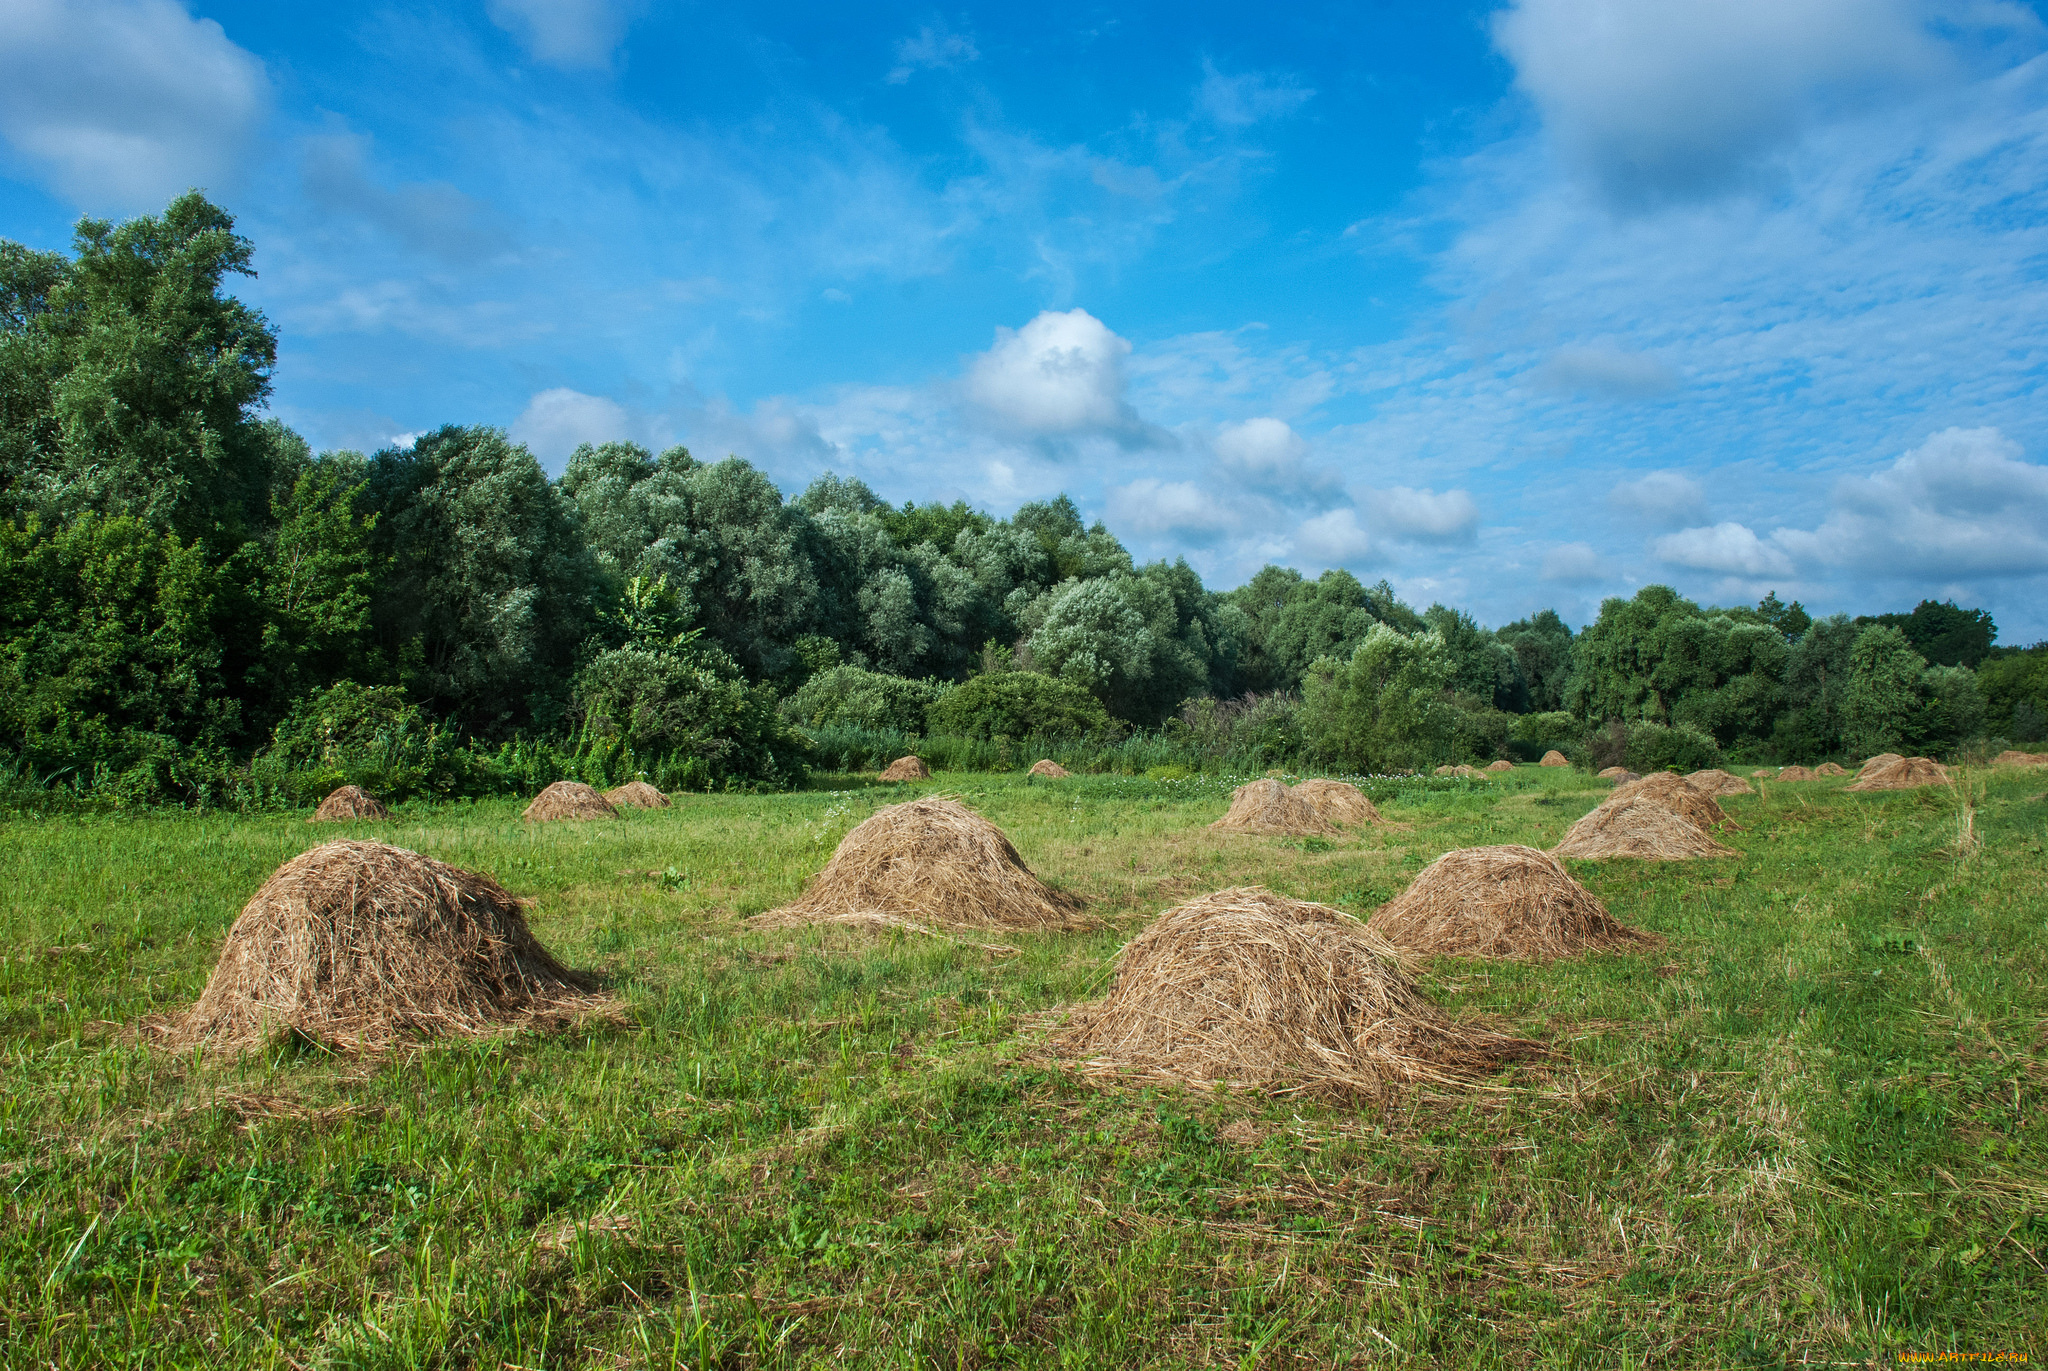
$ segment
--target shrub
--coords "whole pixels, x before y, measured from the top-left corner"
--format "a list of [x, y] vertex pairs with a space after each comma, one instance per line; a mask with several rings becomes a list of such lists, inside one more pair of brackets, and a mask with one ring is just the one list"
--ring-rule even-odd
[[735, 664], [716, 648], [678, 654], [623, 647], [599, 655], [577, 676], [574, 699], [582, 718], [582, 749], [607, 741], [645, 761], [657, 760], [672, 772], [672, 783], [751, 781], [786, 784], [801, 777], [804, 742], [781, 720], [771, 686], [748, 686]]
[[931, 679], [912, 680], [841, 664], [819, 672], [782, 703], [783, 715], [810, 729], [838, 725], [874, 730], [896, 730], [913, 735], [924, 730], [928, 709], [954, 688], [949, 683]]
[[1667, 769], [1689, 772], [1720, 766], [1722, 750], [1712, 736], [1693, 726], [1682, 724], [1670, 726], [1650, 721], [1638, 721], [1626, 725], [1625, 766], [1641, 774]]
[[979, 675], [952, 689], [927, 709], [926, 720], [930, 732], [954, 734], [977, 739], [1022, 738], [1034, 735], [1058, 737], [1108, 736], [1115, 731], [1106, 709], [1089, 691], [1069, 682], [1032, 672], [1001, 672]]

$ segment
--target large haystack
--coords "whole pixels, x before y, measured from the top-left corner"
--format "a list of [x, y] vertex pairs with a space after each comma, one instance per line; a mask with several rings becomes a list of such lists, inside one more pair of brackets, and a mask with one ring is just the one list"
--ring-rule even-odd
[[1524, 845], [1499, 845], [1451, 851], [1430, 864], [1404, 892], [1375, 912], [1366, 925], [1404, 952], [1431, 955], [1547, 960], [1608, 947], [1655, 945], [1660, 939], [1611, 919], [1602, 903], [1577, 882], [1554, 857]]
[[1806, 781], [1816, 779], [1816, 773], [1808, 768], [1798, 765], [1791, 765], [1783, 768], [1777, 773], [1776, 779], [1783, 782]]
[[1859, 767], [1856, 774], [1860, 777], [1905, 760], [1901, 754], [1893, 753], [1882, 753], [1865, 760]]
[[2048, 766], [2048, 752], [2040, 753], [2031, 753], [2010, 749], [1999, 753], [1992, 764], [1999, 767], [2011, 766], [2026, 767], [2039, 766]]
[[1617, 786], [1605, 804], [1612, 805], [1632, 797], [1642, 797], [1662, 805], [1685, 818], [1707, 833], [1731, 821], [1716, 798], [1695, 786], [1685, 778], [1665, 771]]
[[999, 827], [953, 799], [928, 797], [881, 809], [846, 835], [821, 873], [797, 901], [756, 919], [759, 926], [784, 926], [814, 922], [906, 920], [969, 927], [1026, 930], [1081, 926], [1083, 901], [1040, 882]]
[[1854, 792], [1888, 791], [1950, 784], [1950, 779], [1945, 769], [1930, 759], [1922, 757], [1897, 759], [1885, 765], [1866, 764], [1856, 780], [1844, 789]]
[[531, 935], [518, 900], [490, 879], [381, 842], [338, 841], [312, 849], [280, 866], [232, 925], [213, 975], [196, 1005], [158, 1030], [166, 1045], [184, 1049], [199, 1043], [231, 1052], [253, 1048], [281, 1031], [294, 1031], [315, 1042], [343, 1048], [375, 1047], [403, 1038], [449, 1033], [470, 1034], [562, 1022], [598, 1006], [594, 983], [560, 965]]
[[1235, 789], [1227, 815], [1209, 825], [1213, 829], [1258, 834], [1313, 835], [1334, 835], [1339, 830], [1313, 805], [1276, 778], [1260, 778]]
[[1575, 823], [1551, 850], [1554, 855], [1593, 860], [1625, 858], [1648, 860], [1679, 860], [1736, 855], [1733, 850], [1715, 841], [1708, 833], [1686, 817], [1645, 794], [1626, 795], [1619, 792]]
[[1120, 1076], [1129, 1072], [1201, 1086], [1214, 1084], [1342, 1098], [1383, 1097], [1400, 1084], [1484, 1073], [1507, 1059], [1539, 1054], [1540, 1044], [1455, 1021], [1422, 994], [1392, 948], [1349, 914], [1254, 887], [1220, 891], [1167, 911], [1119, 953], [1115, 981], [1104, 1000], [1078, 1008], [1049, 1045], [1054, 1053], [1093, 1075]]
[[585, 783], [564, 780], [551, 784], [532, 801], [523, 813], [523, 819], [530, 822], [575, 821], [620, 818], [619, 812], [610, 801]]
[[915, 756], [908, 756], [894, 760], [877, 778], [883, 782], [905, 782], [931, 779], [932, 772], [921, 759]]
[[338, 822], [387, 820], [392, 816], [385, 805], [359, 787], [351, 784], [338, 788], [324, 799], [309, 822]]
[[670, 807], [672, 800], [663, 792], [643, 780], [634, 780], [605, 792], [602, 797], [618, 808], [656, 809]]
[[1568, 759], [1560, 752], [1554, 749], [1546, 752], [1539, 762], [1540, 767], [1567, 767], [1571, 765]]
[[1504, 772], [1513, 770], [1514, 763], [1506, 759], [1499, 759], [1486, 766], [1485, 771], [1492, 773]]
[[1308, 804], [1327, 821], [1341, 827], [1361, 827], [1385, 822], [1373, 803], [1357, 788], [1347, 783], [1323, 778], [1309, 778], [1291, 787], [1291, 793]]
[[1049, 759], [1041, 759], [1029, 768], [1028, 775], [1057, 779], [1070, 777], [1073, 773], [1059, 764]]
[[[1685, 779], [1696, 788], [1707, 794], [1715, 796], [1756, 793], [1754, 787], [1744, 780], [1720, 769], [1703, 769], [1690, 774]], [[1756, 777], [1768, 777], [1773, 774], [1767, 770], [1760, 770], [1752, 773]]]

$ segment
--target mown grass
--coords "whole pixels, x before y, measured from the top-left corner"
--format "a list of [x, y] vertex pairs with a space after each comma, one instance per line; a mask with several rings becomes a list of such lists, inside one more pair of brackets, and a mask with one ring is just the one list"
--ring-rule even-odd
[[1960, 843], [1956, 794], [1847, 795], [1826, 782], [1731, 799], [1739, 858], [1687, 865], [1579, 864], [1577, 872], [1622, 917], [1669, 939], [1659, 952], [1536, 966], [1439, 962], [1425, 978], [1440, 1000], [1550, 1040], [1556, 1058], [1455, 1091], [1413, 1092], [1385, 1110], [1077, 1083], [1032, 1050], [1054, 1009], [1098, 990], [1119, 943], [1180, 897], [1245, 882], [1367, 913], [1441, 851], [1480, 842], [1551, 843], [1604, 789], [1580, 776], [1524, 769], [1488, 783], [1382, 792], [1392, 827], [1331, 844], [1213, 835], [1225, 787], [1211, 780], [938, 778], [1007, 829], [1040, 874], [1090, 897], [1106, 925], [1096, 933], [1007, 938], [1018, 954], [905, 935], [746, 933], [738, 919], [791, 897], [848, 828], [903, 789], [701, 798], [614, 824], [523, 827], [509, 801], [420, 808], [361, 831], [493, 874], [535, 903], [535, 929], [566, 961], [600, 970], [629, 1009], [625, 1022], [572, 1035], [433, 1044], [369, 1061], [298, 1050], [232, 1063], [138, 1047], [126, 1027], [196, 997], [234, 912], [279, 861], [330, 835], [292, 817], [146, 816], [0, 823], [0, 1187], [0, 1365], [515, 1367], [1139, 1365], [1748, 1366], [1861, 1362], [1944, 1349], [2048, 1355], [2048, 1137], [2042, 775], [1998, 772], [1972, 780], [1974, 846]]

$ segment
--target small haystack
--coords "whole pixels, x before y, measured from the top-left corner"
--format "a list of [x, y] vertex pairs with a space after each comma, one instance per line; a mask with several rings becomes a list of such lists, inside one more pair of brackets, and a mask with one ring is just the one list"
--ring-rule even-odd
[[1600, 770], [1597, 774], [1598, 778], [1617, 781], [1624, 778], [1631, 779], [1639, 779], [1638, 774], [1629, 771], [1625, 766], [1616, 765]]
[[553, 783], [542, 791], [523, 812], [523, 819], [530, 822], [572, 821], [620, 818], [619, 812], [611, 802], [585, 783], [564, 780]]
[[1731, 821], [1716, 799], [1687, 780], [1667, 771], [1618, 785], [1605, 804], [1612, 805], [1638, 795], [1661, 805], [1685, 818], [1706, 833]]
[[1859, 777], [1891, 765], [1905, 760], [1901, 754], [1891, 753], [1882, 753], [1868, 759], [1861, 764], [1856, 773]]
[[[1750, 774], [1753, 779], [1772, 779], [1775, 774], [1770, 768], [1759, 768], [1753, 770]], [[1730, 793], [1742, 793], [1740, 792], [1727, 792]]]
[[1489, 764], [1484, 770], [1494, 773], [1512, 771], [1514, 764], [1511, 760], [1499, 759]]
[[755, 926], [782, 927], [805, 923], [909, 921], [980, 928], [1031, 930], [1082, 926], [1083, 900], [1045, 885], [1031, 871], [1000, 828], [953, 799], [927, 797], [881, 809], [847, 834], [820, 875], [797, 901], [752, 920]]
[[1897, 758], [1884, 766], [1867, 763], [1856, 780], [1844, 789], [1854, 792], [1888, 791], [1950, 784], [1950, 778], [1942, 766], [1925, 757]]
[[2029, 753], [2017, 750], [2006, 750], [1997, 755], [1993, 762], [1993, 766], [2017, 766], [2021, 767], [2048, 766], [2048, 753]]
[[670, 807], [671, 803], [669, 796], [645, 781], [635, 780], [605, 792], [603, 798], [619, 808], [631, 807], [642, 809], [652, 809]]
[[1119, 953], [1115, 980], [1104, 1000], [1077, 1008], [1048, 1047], [1086, 1073], [1114, 1077], [1130, 1072], [1204, 1087], [1217, 1083], [1281, 1093], [1298, 1092], [1342, 1099], [1383, 1098], [1399, 1085], [1481, 1074], [1510, 1059], [1541, 1054], [1541, 1044], [1454, 1020], [1422, 994], [1390, 946], [1347, 913], [1251, 887], [1220, 891], [1167, 911]]
[[1323, 778], [1310, 778], [1291, 787], [1291, 793], [1308, 804], [1327, 821], [1338, 826], [1366, 826], [1384, 822], [1383, 818], [1369, 799], [1354, 785]]
[[1299, 835], [1335, 835], [1339, 829], [1315, 807], [1276, 778], [1260, 778], [1235, 789], [1227, 814], [1211, 824], [1211, 828], [1243, 833]]
[[1434, 769], [1434, 774], [1438, 776], [1453, 776], [1471, 778], [1484, 778], [1485, 773], [1467, 764], [1445, 764]]
[[1593, 860], [1628, 858], [1647, 860], [1676, 860], [1737, 855], [1690, 820], [1646, 794], [1625, 795], [1619, 792], [1575, 823], [1551, 851], [1554, 855]]
[[441, 1033], [474, 1034], [564, 1022], [600, 1005], [593, 982], [561, 965], [531, 935], [518, 900], [489, 878], [380, 842], [338, 841], [319, 846], [281, 865], [243, 910], [228, 933], [217, 967], [199, 1000], [189, 1011], [157, 1027], [160, 1042], [177, 1049], [203, 1043], [232, 1052], [257, 1047], [279, 1031], [293, 1031], [317, 1043], [355, 1049]]
[[1073, 773], [1050, 759], [1041, 759], [1029, 768], [1028, 775], [1058, 779], [1071, 777]]
[[390, 812], [384, 804], [357, 786], [350, 784], [338, 788], [323, 800], [309, 822], [342, 822], [390, 819]]
[[1430, 864], [1405, 891], [1373, 914], [1366, 925], [1402, 951], [1419, 954], [1536, 960], [1548, 960], [1608, 947], [1655, 945], [1660, 939], [1611, 919], [1602, 903], [1574, 879], [1553, 856], [1523, 845], [1498, 845], [1451, 851]]
[[914, 755], [896, 759], [880, 774], [878, 779], [883, 782], [905, 782], [931, 779], [932, 773], [923, 761]]
[[1808, 781], [1816, 779], [1816, 773], [1808, 768], [1798, 765], [1791, 765], [1783, 768], [1778, 772], [1776, 779], [1780, 781]]
[[1814, 774], [1818, 777], [1840, 777], [1852, 774], [1848, 770], [1835, 762], [1825, 762], [1814, 768]]
[[1538, 764], [1544, 767], [1567, 767], [1571, 765], [1568, 758], [1558, 751], [1553, 749], [1546, 752]]
[[[1714, 796], [1756, 793], [1754, 788], [1746, 781], [1720, 769], [1703, 769], [1690, 774], [1685, 779], [1697, 789]], [[1769, 778], [1774, 774], [1766, 768], [1751, 773], [1756, 778]]]

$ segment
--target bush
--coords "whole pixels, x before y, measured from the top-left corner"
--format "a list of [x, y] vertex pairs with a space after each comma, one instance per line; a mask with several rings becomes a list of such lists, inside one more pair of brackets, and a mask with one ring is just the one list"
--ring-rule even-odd
[[1068, 682], [1032, 672], [983, 673], [952, 689], [930, 706], [925, 715], [929, 732], [988, 740], [1000, 738], [1022, 739], [1034, 735], [1053, 737], [1110, 737], [1115, 730], [1105, 707], [1089, 691]]
[[1714, 738], [1700, 729], [1684, 724], [1671, 726], [1649, 721], [1638, 721], [1626, 725], [1625, 765], [1632, 771], [1646, 775], [1654, 771], [1673, 769], [1685, 773], [1720, 766], [1721, 750]]
[[1169, 721], [1164, 733], [1207, 756], [1228, 761], [1239, 768], [1260, 771], [1297, 760], [1303, 748], [1299, 698], [1285, 692], [1248, 694], [1237, 700], [1220, 701], [1209, 697], [1185, 702], [1178, 717]]
[[[735, 664], [716, 648], [677, 653], [623, 647], [599, 655], [577, 676], [574, 698], [583, 723], [577, 751], [600, 753], [606, 772], [639, 771], [668, 775], [670, 785], [687, 789], [742, 780], [788, 785], [802, 777], [804, 741], [781, 720], [772, 687], [747, 685]], [[631, 752], [634, 761], [612, 760], [614, 752]]]
[[873, 730], [897, 730], [910, 735], [924, 731], [928, 709], [953, 689], [952, 684], [932, 679], [912, 680], [842, 664], [819, 672], [781, 704], [784, 716], [811, 729], [837, 725]]

